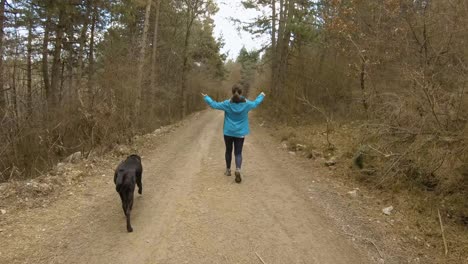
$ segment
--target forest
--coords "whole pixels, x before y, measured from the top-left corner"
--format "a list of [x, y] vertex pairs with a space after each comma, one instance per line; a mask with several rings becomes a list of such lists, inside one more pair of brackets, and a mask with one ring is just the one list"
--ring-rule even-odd
[[183, 1], [141, 0], [25, 0], [13, 1], [1, 0], [0, 5], [0, 55], [0, 141], [0, 180], [4, 180], [32, 177], [42, 173], [62, 158], [77, 151], [89, 153], [93, 147], [127, 142], [137, 133], [143, 133], [177, 120], [194, 111], [202, 109], [204, 103], [199, 100], [199, 90], [209, 91], [219, 86], [225, 74], [224, 65], [225, 56], [220, 53], [223, 42], [213, 36], [213, 21], [211, 17], [218, 9], [212, 1], [192, 0]]

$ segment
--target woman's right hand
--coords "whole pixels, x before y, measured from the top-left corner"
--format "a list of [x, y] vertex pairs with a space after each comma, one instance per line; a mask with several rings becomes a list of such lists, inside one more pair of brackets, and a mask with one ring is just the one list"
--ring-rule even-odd
[[261, 92], [261, 95], [265, 96], [267, 95], [263, 92]]
[[202, 96], [205, 97], [207, 96], [207, 94], [201, 93]]

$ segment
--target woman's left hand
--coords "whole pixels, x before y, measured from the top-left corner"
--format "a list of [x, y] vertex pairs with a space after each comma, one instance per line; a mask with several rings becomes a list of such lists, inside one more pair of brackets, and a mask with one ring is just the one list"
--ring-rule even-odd
[[202, 93], [200, 94], [204, 97], [208, 95], [207, 94]]

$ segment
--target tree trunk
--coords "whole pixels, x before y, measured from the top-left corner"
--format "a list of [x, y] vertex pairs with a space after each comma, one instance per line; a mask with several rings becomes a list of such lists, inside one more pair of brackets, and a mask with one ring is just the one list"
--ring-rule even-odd
[[196, 17], [199, 2], [197, 0], [193, 6], [187, 6], [187, 22], [184, 42], [183, 57], [183, 64], [182, 81], [181, 90], [182, 112], [182, 118], [186, 116], [187, 112], [187, 103], [186, 94], [188, 73], [189, 69], [188, 60], [189, 52], [189, 48], [191, 33], [192, 26]]
[[282, 35], [281, 43], [281, 47], [279, 57], [280, 58], [278, 68], [278, 72], [277, 76], [280, 87], [284, 87], [285, 83], [285, 79], [287, 74], [289, 55], [289, 49], [291, 34], [291, 29], [290, 25], [293, 19], [295, 2], [294, 0], [289, 0], [288, 3], [287, 8], [284, 14], [284, 27], [283, 25], [284, 32]]
[[0, 109], [2, 109], [6, 104], [4, 88], [4, 78], [3, 73], [4, 75], [3, 62], [3, 46], [4, 30], [5, 10], [5, 4], [6, 0], [1, 0], [0, 3]]
[[58, 94], [59, 97], [58, 98], [59, 105], [61, 105], [65, 96], [66, 93], [64, 88], [65, 78], [66, 78], [65, 73], [65, 66], [66, 62], [64, 61], [62, 61], [61, 66], [61, 73], [60, 84], [60, 88]]
[[276, 0], [271, 0], [272, 12], [272, 19], [271, 26], [272, 24], [271, 37], [271, 41], [272, 45], [271, 47], [273, 52], [275, 51], [276, 47], [276, 10]]
[[27, 50], [27, 114], [29, 118], [32, 114], [32, 50], [33, 28], [34, 24], [33, 26], [32, 10], [32, 6], [31, 6], [29, 14], [28, 23], [28, 29]]
[[183, 57], [183, 64], [182, 81], [181, 92], [181, 96], [182, 106], [181, 104], [182, 110], [182, 118], [186, 116], [187, 112], [186, 90], [187, 81], [188, 67], [188, 53], [189, 41], [191, 33], [191, 28], [193, 20], [187, 25], [187, 30], [185, 36], [184, 44]]
[[84, 48], [86, 44], [86, 35], [88, 28], [91, 11], [92, 7], [91, 4], [91, 0], [86, 0], [86, 12], [85, 17], [82, 28], [80, 34], [79, 45], [77, 53], [77, 67], [74, 87], [76, 88], [73, 92], [74, 96], [76, 96], [80, 104], [81, 109], [85, 107], [81, 91], [82, 87], [83, 60], [84, 56]]
[[[18, 67], [19, 49], [19, 45], [15, 45], [14, 51], [13, 62], [13, 68], [11, 80], [12, 100], [13, 110], [14, 116], [16, 119], [16, 124], [19, 124], [18, 102], [18, 89], [17, 85], [18, 81], [17, 75]], [[17, 14], [15, 14], [13, 23], [14, 27], [15, 43], [20, 43], [17, 24]]]
[[46, 96], [47, 102], [50, 103], [51, 99], [50, 81], [49, 79], [48, 58], [49, 52], [48, 47], [49, 43], [49, 39], [51, 24], [51, 18], [49, 14], [48, 13], [47, 18], [44, 27], [44, 36], [42, 48], [42, 72], [44, 83], [44, 88]]
[[[63, 91], [61, 103], [63, 99], [68, 104], [72, 103], [71, 102], [74, 88], [73, 86], [74, 84], [73, 77], [73, 43], [74, 39], [73, 38], [74, 34], [73, 25], [68, 24], [67, 27], [67, 43], [66, 47], [68, 51], [68, 60], [63, 62], [63, 66], [64, 68], [66, 62], [66, 75], [64, 75], [63, 69], [62, 67], [62, 82], [61, 86]], [[64, 89], [63, 84], [65, 80], [65, 78], [67, 79], [67, 85]]]
[[271, 2], [272, 10], [272, 19], [271, 26], [272, 24], [271, 35], [271, 87], [273, 95], [275, 92], [275, 88], [277, 88], [273, 85], [275, 77], [276, 57], [276, 19], [277, 21], [276, 12], [276, 0], [272, 0]]
[[151, 87], [152, 89], [156, 89], [157, 74], [157, 54], [158, 26], [159, 22], [160, 4], [161, 0], [156, 0], [155, 11], [154, 33], [153, 38], [152, 62], [151, 75]]
[[150, 86], [153, 93], [154, 103], [155, 104], [151, 104], [152, 106], [151, 113], [153, 113], [154, 109], [160, 109], [161, 99], [162, 98], [158, 98], [159, 90], [157, 86], [158, 69], [157, 56], [158, 33], [158, 29], [160, 10], [160, 5], [162, 0], [156, 0], [155, 7], [155, 19], [154, 23], [153, 44], [152, 56], [151, 79], [151, 84]]
[[89, 51], [89, 60], [88, 73], [87, 92], [88, 98], [89, 108], [92, 108], [94, 104], [94, 97], [93, 93], [94, 85], [94, 76], [95, 78], [94, 69], [94, 63], [95, 65], [94, 57], [95, 35], [96, 24], [98, 21], [98, 7], [94, 4], [93, 10], [93, 14], [91, 28], [90, 42]]
[[[18, 58], [19, 53], [18, 50], [18, 46], [16, 46], [13, 61], [13, 70], [11, 79], [12, 79], [11, 87], [12, 93], [12, 98], [13, 112], [15, 117], [17, 121], [15, 122], [19, 123], [18, 107], [17, 100], [17, 78]], [[18, 36], [17, 29], [15, 29], [15, 36], [17, 42], [18, 40]], [[15, 19], [16, 20], [16, 16]], [[16, 21], [15, 22], [16, 25]]]
[[283, 41], [283, 36], [285, 25], [285, 9], [284, 0], [279, 0], [279, 12], [280, 10], [279, 17], [277, 39], [275, 43], [274, 58], [273, 57], [272, 68], [272, 92], [273, 96], [277, 96], [279, 94], [278, 87], [280, 86], [278, 82], [278, 75], [280, 70], [279, 67], [280, 60], [279, 56], [282, 49]]
[[187, 81], [189, 69], [189, 49], [191, 33], [192, 26], [194, 22], [198, 15], [197, 14], [202, 3], [202, 1], [198, 0], [194, 0], [190, 1], [186, 1], [187, 5], [187, 14], [186, 19], [187, 17], [186, 29], [184, 42], [183, 57], [183, 66], [181, 91], [182, 111], [182, 117], [186, 116], [188, 108], [186, 95], [187, 93]]
[[147, 37], [149, 25], [150, 15], [152, 0], [147, 0], [145, 15], [144, 25], [142, 38], [140, 44], [140, 50], [138, 66], [138, 71], [136, 93], [137, 96], [135, 104], [135, 113], [137, 116], [140, 112], [140, 109], [142, 96], [143, 76], [143, 70], [145, 59], [145, 55], [147, 43]]
[[56, 107], [58, 100], [57, 94], [60, 82], [61, 76], [61, 57], [63, 40], [64, 32], [64, 17], [65, 15], [63, 10], [60, 10], [59, 19], [56, 30], [56, 35], [53, 61], [51, 73], [51, 84], [50, 88], [51, 94], [51, 103], [52, 107]]

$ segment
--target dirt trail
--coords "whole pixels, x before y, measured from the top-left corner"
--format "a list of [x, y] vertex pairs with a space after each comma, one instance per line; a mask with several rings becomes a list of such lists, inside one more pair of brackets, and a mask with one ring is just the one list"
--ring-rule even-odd
[[8, 236], [4, 231], [0, 243], [0, 263], [7, 263], [261, 263], [257, 254], [268, 264], [279, 263], [370, 263], [375, 252], [356, 243], [343, 233], [341, 223], [332, 219], [325, 212], [323, 201], [318, 201], [325, 189], [312, 184], [315, 172], [309, 170], [292, 161], [290, 155], [277, 149], [262, 129], [254, 129], [252, 136], [247, 137], [244, 151], [243, 184], [234, 184], [234, 177], [223, 176], [224, 162], [224, 147], [222, 139], [222, 113], [214, 111], [205, 111], [192, 117], [182, 126], [164, 137], [164, 141], [153, 150], [148, 150], [143, 159], [143, 196], [137, 196], [132, 214], [133, 233], [126, 233], [124, 217], [113, 184], [110, 168], [107, 177], [94, 177], [82, 193], [56, 202], [50, 208], [27, 211], [18, 216], [18, 221], [3, 223], [11, 228]]

